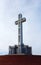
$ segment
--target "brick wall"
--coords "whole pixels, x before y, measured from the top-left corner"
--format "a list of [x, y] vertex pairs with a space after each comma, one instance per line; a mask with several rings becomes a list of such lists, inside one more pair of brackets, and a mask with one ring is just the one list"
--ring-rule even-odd
[[0, 65], [41, 65], [41, 56], [28, 55], [8, 55], [4, 56], [0, 56]]

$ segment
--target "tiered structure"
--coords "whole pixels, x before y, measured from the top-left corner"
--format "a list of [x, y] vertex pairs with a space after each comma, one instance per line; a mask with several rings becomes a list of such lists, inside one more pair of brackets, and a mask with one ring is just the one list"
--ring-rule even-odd
[[22, 23], [26, 21], [26, 18], [22, 18], [22, 14], [19, 14], [18, 16], [18, 20], [16, 21], [15, 22], [16, 25], [18, 25], [18, 47], [17, 45], [13, 46], [9, 46], [9, 54], [24, 54], [31, 55], [32, 54], [32, 50], [30, 46], [29, 48], [28, 45], [24, 45], [23, 42], [23, 34], [22, 27]]

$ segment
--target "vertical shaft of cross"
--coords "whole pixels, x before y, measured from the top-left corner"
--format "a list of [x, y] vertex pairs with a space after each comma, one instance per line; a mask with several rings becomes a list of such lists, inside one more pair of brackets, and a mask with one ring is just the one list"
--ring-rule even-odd
[[22, 49], [23, 41], [23, 36], [22, 32], [23, 34], [22, 27], [22, 23], [26, 21], [26, 18], [22, 18], [22, 14], [19, 14], [18, 16], [18, 20], [16, 21], [15, 22], [16, 25], [18, 25], [18, 53], [22, 53]]
[[18, 23], [18, 45], [20, 46], [18, 50], [21, 54], [22, 52], [22, 48], [23, 40], [22, 29], [22, 24], [21, 20], [22, 18], [22, 14], [19, 14], [18, 17], [19, 22]]

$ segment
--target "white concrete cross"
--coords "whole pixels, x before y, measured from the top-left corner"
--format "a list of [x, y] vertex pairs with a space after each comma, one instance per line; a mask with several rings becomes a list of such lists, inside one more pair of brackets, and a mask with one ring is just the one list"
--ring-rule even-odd
[[16, 21], [15, 22], [16, 25], [18, 25], [18, 45], [19, 47], [18, 52], [21, 53], [22, 53], [22, 50], [23, 38], [22, 26], [22, 23], [26, 21], [26, 18], [22, 18], [22, 14], [19, 14], [18, 16], [18, 20]]

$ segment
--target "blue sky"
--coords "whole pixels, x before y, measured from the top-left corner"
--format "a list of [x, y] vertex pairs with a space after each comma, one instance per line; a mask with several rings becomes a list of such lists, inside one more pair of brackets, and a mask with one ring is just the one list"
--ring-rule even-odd
[[[41, 0], [0, 0], [0, 54], [2, 50], [2, 53], [3, 51], [5, 55], [7, 53], [8, 53], [9, 45], [13, 45], [18, 44], [18, 26], [15, 25], [15, 22], [18, 18], [18, 14], [21, 13], [22, 13], [23, 17], [26, 17], [26, 21], [27, 22], [23, 23], [23, 43], [27, 45], [32, 46], [32, 52], [33, 54], [37, 54], [41, 55]], [[6, 53], [5, 53], [5, 52], [6, 52]]]

